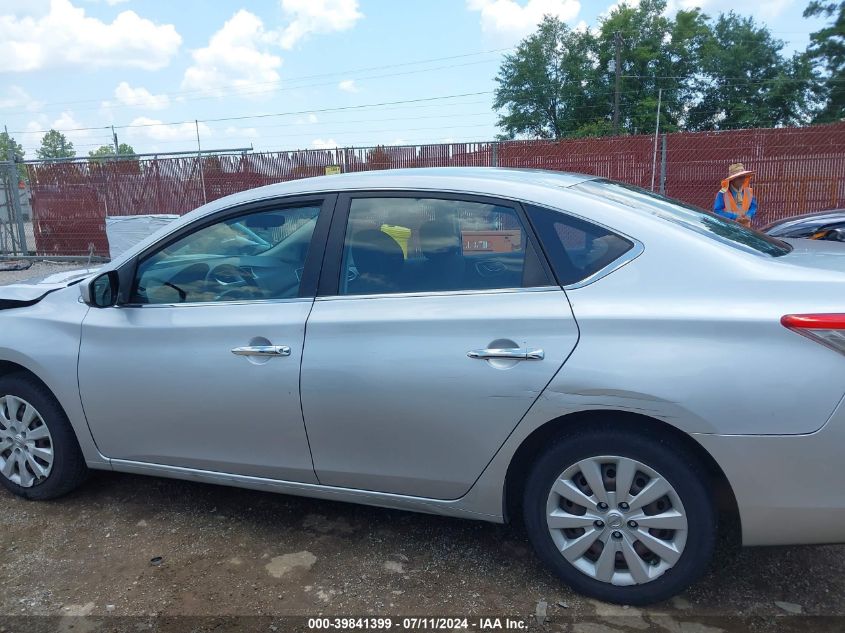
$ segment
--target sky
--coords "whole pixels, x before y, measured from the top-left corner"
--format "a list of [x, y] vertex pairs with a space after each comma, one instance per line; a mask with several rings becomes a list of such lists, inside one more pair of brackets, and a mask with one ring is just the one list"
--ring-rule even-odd
[[[257, 151], [492, 140], [497, 132], [492, 92], [502, 56], [533, 30], [544, 14], [555, 14], [574, 28], [592, 27], [617, 3], [605, 0], [0, 0], [0, 122], [24, 147], [27, 159], [33, 159], [45, 130], [54, 128], [64, 132], [80, 155], [112, 141], [112, 130], [139, 153], [197, 151], [197, 133], [203, 150], [253, 148]], [[765, 0], [753, 4], [726, 0], [670, 0], [668, 11], [698, 6], [711, 16], [732, 9], [766, 23], [777, 38], [786, 41], [786, 51], [802, 50], [822, 22], [801, 18], [808, 0]]]

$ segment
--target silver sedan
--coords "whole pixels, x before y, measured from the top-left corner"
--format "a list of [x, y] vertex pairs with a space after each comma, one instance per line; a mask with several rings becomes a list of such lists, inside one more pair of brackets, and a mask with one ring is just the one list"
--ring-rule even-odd
[[55, 498], [81, 484], [90, 468], [178, 478], [498, 522], [522, 520], [540, 558], [573, 588], [603, 600], [632, 604], [660, 601], [682, 590], [706, 569], [721, 529], [738, 525], [745, 545], [842, 542], [845, 538], [845, 476], [840, 457], [845, 441], [845, 303], [845, 248], [835, 243], [781, 241], [639, 189], [598, 178], [528, 170], [450, 168], [388, 171], [312, 178], [251, 190], [209, 203], [167, 226], [100, 270], [0, 288], [0, 482], [12, 493], [32, 499]]

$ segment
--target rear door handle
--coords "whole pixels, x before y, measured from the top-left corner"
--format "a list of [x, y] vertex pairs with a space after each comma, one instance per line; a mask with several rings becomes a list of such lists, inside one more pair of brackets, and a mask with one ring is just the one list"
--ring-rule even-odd
[[241, 356], [283, 357], [290, 356], [291, 352], [290, 347], [282, 345], [259, 345], [257, 346], [246, 346], [233, 348], [231, 352], [236, 355]]
[[544, 360], [544, 350], [536, 348], [486, 348], [484, 349], [470, 350], [467, 354], [468, 358], [488, 360], [495, 359], [520, 360]]

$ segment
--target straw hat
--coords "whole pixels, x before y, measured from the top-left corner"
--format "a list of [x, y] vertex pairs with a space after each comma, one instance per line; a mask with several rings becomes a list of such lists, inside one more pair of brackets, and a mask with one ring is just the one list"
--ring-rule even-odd
[[745, 169], [743, 163], [736, 163], [729, 165], [728, 174], [727, 180], [732, 180], [740, 177], [754, 174], [754, 171]]

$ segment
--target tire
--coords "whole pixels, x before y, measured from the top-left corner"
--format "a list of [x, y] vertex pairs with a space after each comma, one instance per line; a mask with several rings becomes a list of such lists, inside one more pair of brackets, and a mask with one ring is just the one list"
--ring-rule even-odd
[[[708, 489], [709, 473], [695, 456], [666, 440], [616, 428], [596, 427], [559, 439], [542, 454], [527, 477], [523, 500], [523, 514], [528, 536], [540, 558], [567, 584], [580, 593], [606, 602], [634, 605], [646, 605], [665, 600], [681, 592], [700, 577], [711, 560], [717, 538], [717, 511]], [[614, 498], [616, 481], [627, 480], [632, 467], [637, 474], [630, 478], [629, 505], [621, 501], [622, 490]], [[666, 483], [672, 491], [641, 508], [634, 507], [663, 491]], [[597, 505], [601, 495], [616, 506], [603, 510]], [[597, 535], [599, 539], [582, 555], [578, 552]], [[587, 527], [556, 529], [574, 523], [587, 523]], [[605, 488], [597, 495], [590, 486], [590, 481]], [[686, 518], [685, 529], [682, 524], [677, 514]], [[584, 501], [584, 506], [573, 503], [572, 499]], [[661, 529], [669, 524], [681, 529]], [[659, 522], [660, 531], [650, 527]], [[573, 563], [563, 555], [565, 549]], [[653, 551], [664, 553], [665, 559]]]
[[[87, 478], [88, 470], [76, 437], [66, 415], [52, 393], [41, 382], [23, 372], [0, 377], [0, 475], [0, 483], [15, 495], [34, 500], [46, 500], [61, 496], [75, 489]], [[19, 457], [23, 451], [28, 451], [32, 461], [25, 465], [22, 475]], [[33, 407], [37, 416], [27, 423], [24, 417], [29, 417], [31, 410], [25, 407]], [[53, 454], [50, 463], [41, 457], [49, 452]], [[31, 439], [26, 441], [27, 431]]]

